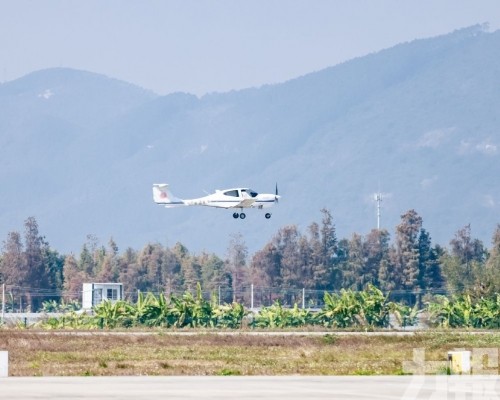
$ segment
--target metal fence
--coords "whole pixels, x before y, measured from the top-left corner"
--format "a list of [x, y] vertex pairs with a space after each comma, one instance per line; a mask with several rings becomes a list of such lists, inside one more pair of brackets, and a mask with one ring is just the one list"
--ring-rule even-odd
[[[298, 307], [306, 309], [322, 309], [325, 303], [324, 300], [325, 293], [340, 293], [340, 290], [314, 290], [302, 288], [264, 287], [248, 285], [235, 290], [229, 287], [218, 287], [211, 291], [202, 291], [202, 295], [204, 299], [208, 300], [215, 297], [220, 304], [237, 302], [250, 309], [268, 307], [278, 302], [285, 307], [293, 307], [296, 303]], [[433, 290], [420, 290], [416, 291], [404, 290], [398, 290], [385, 293], [389, 300], [409, 305], [413, 307], [417, 303], [419, 307], [423, 307], [425, 303], [437, 295], [449, 295], [448, 291], [444, 289], [435, 289]], [[138, 291], [125, 292], [126, 299], [133, 302], [137, 301]], [[163, 293], [168, 296], [172, 295], [181, 296], [187, 291], [174, 291], [169, 293]], [[196, 294], [196, 290], [191, 290], [189, 293]], [[152, 292], [157, 296], [160, 292]]]
[[[310, 309], [321, 309], [324, 305], [324, 298], [325, 292], [332, 293], [340, 291], [316, 290], [301, 288], [267, 287], [248, 285], [235, 289], [230, 287], [220, 286], [208, 291], [202, 291], [203, 298], [207, 300], [214, 299], [220, 304], [236, 302], [242, 304], [245, 308], [254, 309], [270, 306], [277, 302], [286, 307], [293, 307], [296, 303], [299, 308]], [[42, 291], [38, 289], [14, 287], [7, 287], [0, 288], [0, 311], [5, 312], [35, 312], [41, 309], [44, 301], [51, 300], [59, 301], [63, 294], [59, 291]], [[389, 300], [398, 302], [413, 306], [417, 304], [422, 308], [426, 302], [436, 295], [449, 295], [447, 291], [443, 289], [436, 290], [414, 291], [396, 290], [388, 293]], [[124, 299], [135, 303], [140, 292], [136, 290], [124, 292]], [[83, 291], [69, 294], [71, 298], [81, 301]], [[167, 297], [171, 295], [182, 296], [186, 291], [163, 292]], [[196, 296], [196, 289], [188, 291]], [[158, 297], [160, 292], [151, 292]], [[31, 304], [37, 305], [32, 308]]]

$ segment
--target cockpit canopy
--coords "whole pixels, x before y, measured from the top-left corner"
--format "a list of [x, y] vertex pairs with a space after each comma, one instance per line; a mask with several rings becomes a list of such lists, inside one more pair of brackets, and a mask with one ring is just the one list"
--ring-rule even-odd
[[254, 198], [259, 194], [253, 190], [248, 188], [243, 188], [245, 189], [232, 189], [224, 191], [223, 194], [227, 196], [236, 197], [244, 197], [248, 196], [252, 198]]

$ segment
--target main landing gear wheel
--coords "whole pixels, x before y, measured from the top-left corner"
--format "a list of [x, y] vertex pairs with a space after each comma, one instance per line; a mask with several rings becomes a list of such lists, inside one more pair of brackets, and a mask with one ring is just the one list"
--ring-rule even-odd
[[235, 219], [239, 218], [239, 214], [235, 212], [234, 214], [233, 212], [233, 218]]
[[240, 213], [240, 217], [241, 219], [245, 219], [246, 218], [246, 214], [244, 213]]
[[241, 213], [241, 214], [235, 212], [234, 214], [233, 212], [233, 217], [234, 219], [241, 218], [239, 219], [244, 219], [246, 218], [246, 214], [245, 213]]
[[271, 214], [270, 213], [266, 213], [265, 216], [266, 219], [270, 219], [271, 218]]

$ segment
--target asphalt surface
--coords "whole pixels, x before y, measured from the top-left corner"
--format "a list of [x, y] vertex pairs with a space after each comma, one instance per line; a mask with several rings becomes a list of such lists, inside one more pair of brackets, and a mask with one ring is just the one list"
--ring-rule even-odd
[[489, 376], [377, 376], [361, 377], [287, 376], [279, 377], [273, 376], [233, 377], [63, 377], [16, 377], [0, 378], [0, 400], [78, 399], [106, 400], [117, 399], [125, 400], [152, 399], [184, 400], [189, 399], [246, 399], [258, 400], [279, 399], [386, 399], [500, 399], [500, 378], [496, 375]]

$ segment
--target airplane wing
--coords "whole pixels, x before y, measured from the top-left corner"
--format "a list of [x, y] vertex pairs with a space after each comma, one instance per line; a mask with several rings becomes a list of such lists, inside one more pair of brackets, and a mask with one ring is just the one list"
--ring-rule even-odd
[[255, 201], [254, 197], [249, 199], [245, 199], [243, 200], [239, 203], [231, 207], [234, 208], [250, 208]]

